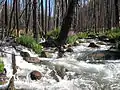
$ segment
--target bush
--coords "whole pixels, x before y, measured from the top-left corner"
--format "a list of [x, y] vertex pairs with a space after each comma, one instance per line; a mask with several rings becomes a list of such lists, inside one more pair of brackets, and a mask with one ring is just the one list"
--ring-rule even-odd
[[58, 29], [55, 29], [51, 31], [50, 30], [47, 34], [47, 36], [53, 37], [51, 38], [56, 39], [58, 36], [60, 32], [60, 28], [56, 28]]
[[81, 32], [77, 34], [77, 35], [79, 39], [83, 38], [87, 38], [88, 36], [88, 34], [84, 32]]
[[36, 52], [34, 53], [40, 54], [42, 50], [42, 46], [35, 41], [34, 38], [30, 37], [32, 36], [27, 36], [23, 35], [23, 36], [17, 38], [16, 41], [18, 43], [22, 45], [32, 49], [34, 51]]
[[3, 72], [4, 70], [4, 64], [2, 58], [0, 58], [0, 72]]
[[66, 39], [66, 43], [71, 44], [73, 45], [76, 41], [78, 38], [78, 36], [76, 35], [71, 35], [73, 36], [68, 36], [67, 41]]
[[114, 30], [107, 31], [105, 34], [111, 39], [118, 39], [120, 35], [120, 29], [112, 29]]

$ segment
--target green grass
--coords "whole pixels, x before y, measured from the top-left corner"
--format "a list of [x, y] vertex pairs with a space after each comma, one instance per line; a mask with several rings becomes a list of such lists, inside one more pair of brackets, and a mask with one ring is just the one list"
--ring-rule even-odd
[[4, 70], [4, 65], [2, 57], [0, 57], [0, 72], [3, 72]]
[[47, 33], [47, 36], [49, 36], [54, 39], [56, 39], [58, 36], [60, 32], [60, 28], [55, 28], [57, 29], [52, 30]]
[[18, 37], [16, 40], [16, 42], [26, 47], [30, 48], [34, 51], [36, 52], [34, 53], [40, 54], [42, 50], [42, 45], [39, 44], [34, 40], [35, 39], [30, 36], [26, 36], [25, 35]]
[[66, 43], [73, 45], [76, 41], [78, 38], [78, 36], [76, 35], [71, 35], [73, 36], [68, 36], [67, 41], [66, 39]]
[[114, 30], [110, 30], [106, 32], [105, 31], [105, 35], [109, 37], [111, 39], [118, 39], [120, 35], [120, 29], [112, 29]]

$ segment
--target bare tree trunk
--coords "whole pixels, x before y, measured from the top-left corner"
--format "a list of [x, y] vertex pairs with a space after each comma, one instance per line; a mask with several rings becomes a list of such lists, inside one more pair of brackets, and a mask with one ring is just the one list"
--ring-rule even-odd
[[47, 28], [47, 0], [45, 0], [45, 23], [44, 26], [45, 24], [44, 30], [45, 28], [45, 36], [46, 38]]
[[35, 40], [38, 41], [39, 37], [39, 32], [37, 28], [36, 18], [36, 14], [37, 2], [36, 0], [33, 0], [33, 32]]
[[50, 3], [51, 0], [49, 0], [49, 10], [48, 23], [48, 32], [50, 30], [50, 26], [51, 14], [51, 3], [50, 5], [51, 1]]
[[28, 25], [27, 27], [28, 23], [27, 20], [28, 22], [28, 16], [27, 18], [28, 14], [28, 4], [27, 6], [28, 0], [26, 0], [25, 3], [26, 4], [25, 7], [25, 20], [26, 28], [25, 26], [26, 31], [25, 29], [27, 35], [28, 31]]
[[[16, 4], [16, 22], [17, 34], [18, 38], [19, 36], [19, 24], [18, 11], [18, 5], [17, 1], [19, 0], [15, 0]], [[20, 2], [19, 1], [19, 3], [20, 3]]]
[[31, 0], [29, 0], [29, 4], [28, 13], [26, 25], [26, 35], [28, 33], [28, 29], [30, 20], [31, 14]]
[[[13, 52], [12, 57], [12, 62], [13, 74], [14, 76], [15, 74], [17, 71], [16, 67], [16, 63], [15, 54]], [[9, 84], [7, 88], [7, 90], [16, 90], [14, 84], [14, 77], [13, 75], [12, 77], [10, 80]]]
[[[8, 17], [7, 4], [7, 0], [5, 2], [5, 36], [7, 36], [8, 24]], [[3, 38], [4, 38], [4, 37], [3, 36]]]
[[119, 27], [119, 6], [118, 8], [119, 4], [118, 6], [118, 0], [114, 0], [115, 2], [115, 26], [118, 27]]
[[69, 30], [71, 28], [71, 24], [73, 19], [74, 9], [77, 3], [77, 0], [70, 0], [69, 6], [67, 11], [66, 15], [63, 20], [60, 33], [57, 39], [58, 43], [59, 46], [64, 45], [66, 41]]
[[[41, 0], [41, 21], [42, 31], [44, 32], [44, 9], [43, 4], [43, 0]], [[43, 35], [43, 37], [45, 37], [45, 33], [42, 33]]]
[[9, 29], [7, 36], [10, 36], [11, 32], [12, 21], [13, 15], [15, 8], [15, 0], [13, 2], [13, 4], [12, 11], [11, 11], [9, 23], [9, 28], [8, 31]]

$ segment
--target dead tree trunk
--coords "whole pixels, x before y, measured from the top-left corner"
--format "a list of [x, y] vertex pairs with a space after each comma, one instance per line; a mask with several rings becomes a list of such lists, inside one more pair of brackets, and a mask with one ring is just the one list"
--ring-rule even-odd
[[114, 0], [115, 2], [115, 26], [118, 27], [119, 27], [119, 9], [118, 0]]
[[[13, 71], [13, 75], [17, 72], [16, 65], [15, 54], [13, 52], [12, 57], [12, 65]], [[14, 76], [12, 76], [12, 78], [10, 80], [9, 84], [7, 88], [7, 90], [16, 90], [14, 84]]]
[[36, 14], [37, 2], [36, 0], [33, 0], [33, 31], [35, 40], [38, 41], [39, 36], [39, 32], [37, 28], [36, 18]]
[[77, 0], [70, 0], [69, 6], [65, 17], [64, 16], [63, 20], [60, 33], [57, 39], [58, 45], [60, 46], [65, 44], [70, 27], [71, 29], [71, 24], [73, 19], [74, 9], [77, 3]]

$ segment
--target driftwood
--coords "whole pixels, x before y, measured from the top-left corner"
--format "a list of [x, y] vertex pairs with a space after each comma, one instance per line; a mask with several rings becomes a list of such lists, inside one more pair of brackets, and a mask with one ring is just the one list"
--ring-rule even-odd
[[[12, 65], [13, 71], [13, 75], [17, 72], [16, 65], [15, 54], [13, 52], [12, 57]], [[14, 76], [12, 76], [12, 78], [10, 80], [7, 90], [16, 90], [14, 84]]]

